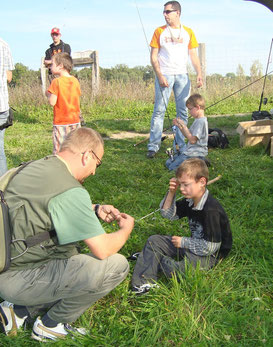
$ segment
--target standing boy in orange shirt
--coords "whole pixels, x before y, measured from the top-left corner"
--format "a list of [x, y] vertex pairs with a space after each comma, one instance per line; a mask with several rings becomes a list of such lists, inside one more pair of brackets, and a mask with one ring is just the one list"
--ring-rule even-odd
[[57, 154], [60, 148], [60, 146], [67, 134], [73, 130], [81, 126], [80, 123], [80, 97], [81, 93], [79, 81], [74, 76], [70, 75], [73, 65], [72, 59], [68, 53], [58, 53], [52, 57], [52, 63], [51, 70], [53, 74], [59, 76], [52, 80], [51, 84], [46, 93], [50, 105], [54, 107], [53, 132], [53, 154]]

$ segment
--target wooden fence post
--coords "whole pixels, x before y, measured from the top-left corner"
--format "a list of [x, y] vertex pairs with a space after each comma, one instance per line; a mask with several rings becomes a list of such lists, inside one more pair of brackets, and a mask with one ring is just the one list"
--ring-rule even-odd
[[41, 75], [42, 91], [44, 96], [45, 96], [46, 88], [47, 74], [47, 70], [49, 70], [45, 67], [44, 62], [44, 57], [42, 57], [41, 60], [41, 68], [40, 66]]
[[95, 96], [98, 93], [99, 89], [100, 79], [99, 66], [98, 51], [93, 51], [92, 55], [91, 55], [93, 60], [92, 71], [92, 82], [91, 80], [92, 86], [92, 91]]
[[206, 50], [205, 43], [199, 43], [198, 52], [198, 54], [200, 61], [202, 73], [203, 83], [203, 88], [206, 89]]
[[[94, 51], [88, 50], [86, 51], [78, 52], [74, 52], [72, 53], [73, 65], [76, 67], [83, 67], [92, 66], [91, 84], [92, 90], [92, 94], [94, 95], [98, 94], [100, 81], [99, 66], [98, 51]], [[47, 88], [47, 69], [44, 64], [44, 58], [41, 58], [41, 75], [42, 89], [44, 96]]]

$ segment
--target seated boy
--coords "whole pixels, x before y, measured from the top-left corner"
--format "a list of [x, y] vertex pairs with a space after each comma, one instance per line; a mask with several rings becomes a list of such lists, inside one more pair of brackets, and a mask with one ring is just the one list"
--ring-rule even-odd
[[71, 131], [80, 127], [80, 97], [81, 93], [79, 81], [74, 76], [70, 75], [73, 65], [73, 61], [68, 53], [57, 53], [52, 58], [52, 63], [51, 70], [53, 74], [58, 76], [60, 76], [52, 80], [51, 84], [46, 93], [50, 105], [54, 107], [53, 132], [53, 154], [57, 154], [64, 139]]
[[[201, 269], [209, 269], [217, 264], [219, 260], [227, 256], [232, 246], [232, 236], [228, 218], [223, 208], [217, 200], [211, 196], [206, 186], [208, 179], [208, 169], [204, 161], [198, 158], [192, 158], [185, 161], [181, 164], [176, 172], [176, 178], [171, 178], [169, 184], [169, 190], [160, 205], [160, 208], [162, 216], [171, 220], [187, 217], [192, 237], [178, 236], [152, 235], [147, 241], [142, 252], [138, 256], [131, 283], [133, 292], [137, 294], [142, 294], [148, 291], [156, 285], [160, 271], [167, 277], [171, 277], [174, 272], [185, 272], [186, 262], [190, 264], [195, 268], [199, 262]], [[183, 200], [176, 201], [176, 192], [178, 188], [184, 196]]]
[[208, 153], [207, 142], [208, 144], [208, 126], [207, 119], [204, 114], [205, 105], [205, 101], [203, 97], [199, 94], [194, 94], [187, 100], [186, 104], [191, 116], [195, 119], [194, 121], [189, 129], [182, 119], [176, 118], [173, 120], [173, 124], [179, 128], [182, 133], [188, 140], [186, 147], [183, 153], [175, 154], [173, 160], [170, 158], [166, 161], [166, 165], [169, 170], [176, 170], [181, 163], [188, 158], [197, 157], [204, 160]]

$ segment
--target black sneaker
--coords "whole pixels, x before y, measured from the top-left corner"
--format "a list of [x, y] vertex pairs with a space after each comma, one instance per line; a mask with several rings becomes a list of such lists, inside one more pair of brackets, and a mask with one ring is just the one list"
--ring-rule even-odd
[[154, 284], [147, 283], [139, 286], [132, 286], [131, 291], [134, 294], [138, 296], [145, 294], [150, 291], [151, 288], [159, 288], [159, 285], [158, 285], [154, 283]]
[[147, 153], [147, 158], [152, 159], [155, 157], [156, 153], [157, 152], [149, 150]]
[[141, 252], [136, 252], [132, 254], [126, 259], [133, 261], [136, 261], [140, 253]]

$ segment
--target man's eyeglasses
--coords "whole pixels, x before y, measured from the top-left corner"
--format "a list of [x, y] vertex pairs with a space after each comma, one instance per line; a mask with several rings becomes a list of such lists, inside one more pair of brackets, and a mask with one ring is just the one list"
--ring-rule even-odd
[[[96, 154], [93, 150], [88, 151], [93, 153], [92, 154], [95, 156], [96, 160], [97, 159], [96, 167], [98, 168], [100, 165], [101, 167], [102, 161]], [[86, 153], [84, 152], [80, 153], [82, 154]]]
[[175, 12], [178, 10], [165, 10], [164, 9], [163, 14], [167, 14], [167, 15], [171, 13], [171, 12]]
[[101, 167], [102, 161], [96, 154], [92, 149], [91, 151], [96, 158], [98, 162], [97, 164], [96, 162], [96, 164], [97, 169], [100, 165]]

